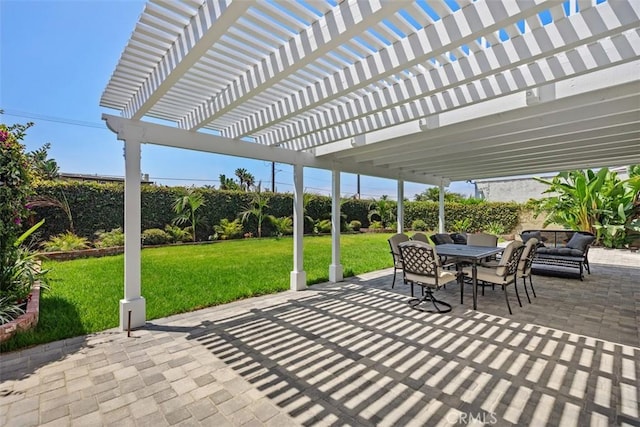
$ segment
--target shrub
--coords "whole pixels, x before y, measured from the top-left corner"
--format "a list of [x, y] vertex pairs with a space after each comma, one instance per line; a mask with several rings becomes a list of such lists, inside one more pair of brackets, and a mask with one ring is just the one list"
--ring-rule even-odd
[[428, 229], [427, 225], [425, 221], [420, 219], [417, 219], [413, 221], [412, 225], [412, 229], [416, 231], [425, 231]]
[[171, 242], [187, 242], [192, 240], [192, 234], [189, 227], [182, 229], [180, 227], [172, 225], [166, 225], [164, 230], [170, 237]]
[[378, 221], [374, 221], [370, 223], [369, 229], [374, 230], [383, 230], [383, 226], [382, 222]]
[[223, 240], [238, 238], [243, 235], [243, 226], [240, 220], [236, 218], [233, 222], [223, 217], [219, 225], [214, 226], [214, 229], [219, 238]]
[[166, 232], [161, 229], [154, 228], [156, 229], [148, 229], [143, 231], [142, 236], [142, 241], [143, 245], [160, 245], [169, 243], [171, 241], [171, 237]]
[[78, 236], [70, 231], [52, 237], [47, 241], [42, 243], [42, 246], [45, 252], [62, 251], [72, 251], [86, 249], [89, 247], [89, 242], [87, 238]]
[[452, 222], [450, 226], [450, 230], [457, 233], [461, 233], [470, 231], [471, 224], [471, 220], [469, 218], [465, 218], [465, 219], [456, 220]]
[[361, 221], [356, 220], [352, 220], [349, 224], [350, 228], [354, 231], [360, 231], [362, 225]]
[[327, 219], [325, 219], [317, 222], [315, 226], [315, 230], [313, 230], [317, 233], [331, 233], [332, 226], [331, 224], [331, 220]]
[[293, 234], [293, 221], [291, 217], [282, 217], [278, 218], [271, 216], [269, 218], [271, 222], [275, 229], [277, 236], [288, 235]]
[[490, 234], [497, 235], [501, 235], [505, 233], [505, 228], [500, 223], [496, 222], [492, 222], [483, 230]]
[[113, 247], [124, 246], [125, 238], [122, 228], [115, 228], [108, 232], [101, 230], [96, 232], [97, 238], [93, 245], [98, 248], [106, 248]]

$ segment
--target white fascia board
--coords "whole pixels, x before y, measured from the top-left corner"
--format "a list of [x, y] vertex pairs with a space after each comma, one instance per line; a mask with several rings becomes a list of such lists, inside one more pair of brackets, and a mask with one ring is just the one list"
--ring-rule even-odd
[[354, 162], [343, 162], [329, 157], [323, 158], [318, 158], [311, 152], [296, 151], [213, 135], [181, 129], [163, 125], [124, 118], [103, 113], [102, 118], [112, 132], [116, 133], [119, 140], [133, 139], [145, 143], [192, 150], [288, 164], [330, 170], [339, 170], [343, 172], [391, 179], [433, 185], [449, 185], [449, 180], [431, 175], [398, 169], [392, 169]]

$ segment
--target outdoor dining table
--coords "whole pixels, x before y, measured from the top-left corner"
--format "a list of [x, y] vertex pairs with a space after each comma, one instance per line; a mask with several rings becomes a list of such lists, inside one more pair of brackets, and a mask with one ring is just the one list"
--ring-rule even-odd
[[[436, 246], [436, 250], [439, 256], [455, 257], [458, 264], [465, 262], [471, 263], [472, 267], [473, 301], [473, 309], [476, 310], [477, 306], [477, 265], [484, 259], [505, 251], [503, 247], [493, 247], [475, 246], [455, 244], [442, 244]], [[461, 288], [461, 304], [462, 300], [462, 283]]]

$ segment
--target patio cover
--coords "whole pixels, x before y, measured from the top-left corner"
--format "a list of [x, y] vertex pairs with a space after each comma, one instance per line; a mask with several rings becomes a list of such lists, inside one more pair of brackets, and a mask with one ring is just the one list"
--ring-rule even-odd
[[[139, 299], [139, 197], [140, 143], [150, 143], [294, 164], [295, 218], [293, 289], [304, 283], [301, 249], [302, 168], [310, 166], [333, 170], [334, 202], [339, 196], [340, 171], [397, 179], [400, 201], [404, 181], [446, 186], [452, 181], [552, 172], [569, 169], [627, 165], [640, 162], [640, 2], [629, 0], [602, 1], [488, 0], [303, 1], [157, 0], [148, 2], [99, 103], [120, 113], [103, 117], [125, 143], [127, 183], [125, 225], [129, 240], [125, 276], [125, 302]], [[339, 240], [335, 235], [332, 279], [340, 279]]]

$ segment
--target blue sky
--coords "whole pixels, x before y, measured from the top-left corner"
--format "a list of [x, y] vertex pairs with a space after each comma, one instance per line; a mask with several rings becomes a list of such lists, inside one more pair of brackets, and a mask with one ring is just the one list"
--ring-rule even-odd
[[[0, 0], [0, 108], [6, 112], [0, 119], [6, 124], [34, 121], [36, 125], [29, 130], [25, 143], [29, 151], [51, 142], [50, 157], [56, 159], [62, 172], [124, 176], [123, 144], [106, 127], [101, 119], [102, 113], [118, 113], [99, 106], [99, 100], [144, 7], [144, 2], [136, 0], [80, 0], [72, 1], [50, 0]], [[164, 185], [218, 185], [219, 174], [233, 176], [236, 168], [245, 168], [266, 186], [270, 187], [271, 163], [149, 145], [142, 147], [142, 172], [150, 175], [150, 179]], [[395, 181], [362, 176], [361, 189], [363, 197], [379, 197], [384, 194], [395, 200], [397, 186]], [[310, 193], [329, 194], [332, 176], [329, 171], [305, 169], [305, 190]], [[277, 163], [276, 186], [278, 191], [292, 191], [292, 167]], [[342, 174], [342, 196], [348, 196], [356, 193], [356, 175]], [[426, 189], [425, 185], [405, 183], [405, 197], [410, 198]], [[448, 190], [465, 194], [473, 193], [473, 184], [453, 183]]]

